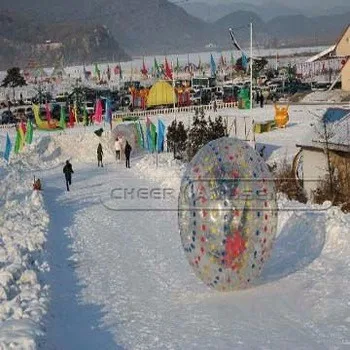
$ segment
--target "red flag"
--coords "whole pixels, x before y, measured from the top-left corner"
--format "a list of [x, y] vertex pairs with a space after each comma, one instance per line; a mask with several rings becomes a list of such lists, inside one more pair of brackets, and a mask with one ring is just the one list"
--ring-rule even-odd
[[75, 121], [75, 117], [74, 113], [73, 108], [70, 108], [69, 111], [69, 120], [68, 127], [74, 127]]
[[147, 76], [148, 72], [147, 67], [146, 69], [144, 58], [143, 59], [143, 65], [141, 71], [142, 74], [146, 76]]
[[151, 125], [151, 121], [149, 117], [147, 115], [146, 120], [146, 127], [149, 127]]
[[51, 117], [51, 113], [50, 108], [48, 103], [46, 103], [45, 107], [46, 113], [46, 117], [48, 122], [50, 122], [52, 118]]
[[26, 126], [23, 121], [21, 121], [19, 126], [22, 130], [24, 135], [26, 134]]
[[172, 70], [169, 65], [166, 58], [165, 59], [165, 74], [166, 78], [170, 79], [171, 80], [173, 79], [172, 72]]
[[102, 116], [103, 110], [102, 103], [100, 99], [98, 99], [96, 103], [95, 110], [94, 119], [95, 123], [102, 123]]

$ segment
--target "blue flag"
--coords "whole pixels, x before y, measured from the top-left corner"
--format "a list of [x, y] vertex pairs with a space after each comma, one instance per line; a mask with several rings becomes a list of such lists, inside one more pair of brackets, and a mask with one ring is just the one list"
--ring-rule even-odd
[[12, 144], [9, 136], [7, 132], [6, 143], [5, 150], [4, 155], [3, 155], [5, 160], [8, 162], [10, 157], [10, 155], [12, 148]]
[[242, 54], [242, 66], [244, 70], [246, 70], [248, 66], [248, 61], [247, 57], [243, 52]]
[[112, 114], [111, 103], [109, 99], [106, 99], [105, 106], [105, 114], [104, 118], [105, 122], [109, 124], [112, 130]]
[[158, 120], [158, 126], [157, 149], [158, 152], [162, 152], [163, 150], [164, 139], [165, 135], [164, 136], [165, 130], [165, 126], [163, 122], [159, 119]]
[[213, 57], [211, 53], [211, 64], [210, 62], [211, 66], [211, 75], [213, 78], [216, 74], [216, 65]]

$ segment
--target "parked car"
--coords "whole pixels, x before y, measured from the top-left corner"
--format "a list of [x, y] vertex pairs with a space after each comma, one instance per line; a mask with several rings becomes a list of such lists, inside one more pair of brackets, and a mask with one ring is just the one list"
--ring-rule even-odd
[[12, 112], [10, 111], [4, 111], [0, 116], [0, 124], [9, 124], [16, 123], [16, 120]]

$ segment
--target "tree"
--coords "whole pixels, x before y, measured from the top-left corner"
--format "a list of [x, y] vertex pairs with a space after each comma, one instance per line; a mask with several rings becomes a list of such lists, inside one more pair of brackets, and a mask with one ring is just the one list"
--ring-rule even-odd
[[257, 59], [253, 60], [253, 78], [256, 79], [259, 77], [261, 71], [265, 68], [268, 63], [268, 61], [264, 58], [260, 58], [262, 59]]
[[207, 142], [223, 137], [227, 137], [228, 135], [227, 125], [223, 122], [223, 120], [221, 116], [217, 116], [213, 122], [209, 116], [209, 123], [207, 133]]
[[288, 79], [290, 80], [294, 80], [296, 77], [297, 73], [297, 69], [296, 65], [292, 66], [293, 65], [289, 64], [287, 69]]
[[170, 151], [174, 153], [174, 159], [178, 158], [182, 159], [186, 148], [187, 136], [187, 131], [184, 126], [183, 122], [180, 121], [178, 124], [176, 120], [174, 120], [167, 130], [167, 143], [168, 151]]
[[6, 88], [9, 87], [13, 89], [13, 96], [15, 96], [15, 88], [27, 85], [25, 80], [23, 76], [20, 73], [20, 68], [16, 67], [14, 67], [7, 70], [7, 74], [2, 83], [1, 86]]
[[[268, 61], [264, 58], [260, 58], [262, 59], [254, 59], [253, 62], [253, 78], [256, 79], [258, 78], [261, 71], [265, 68], [268, 63]], [[238, 70], [244, 70], [244, 68], [242, 64], [242, 57], [239, 57], [236, 62], [236, 66]], [[250, 64], [249, 59], [248, 62], [247, 73], [249, 70]]]
[[189, 161], [192, 159], [199, 149], [205, 145], [207, 140], [207, 133], [208, 125], [203, 109], [200, 110], [196, 109], [195, 114], [192, 125], [188, 133], [187, 150], [187, 157]]
[[216, 117], [214, 121], [209, 117], [208, 122], [205, 118], [204, 110], [197, 110], [191, 127], [188, 133], [187, 150], [187, 157], [189, 161], [193, 158], [200, 148], [201, 148], [211, 141], [223, 137], [228, 136], [227, 125], [223, 121], [221, 116]]

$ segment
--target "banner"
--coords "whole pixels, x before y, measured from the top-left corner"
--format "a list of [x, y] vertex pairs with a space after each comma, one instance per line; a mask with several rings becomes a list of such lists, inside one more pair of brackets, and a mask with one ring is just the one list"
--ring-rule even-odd
[[5, 151], [3, 155], [4, 159], [8, 162], [9, 162], [10, 155], [12, 148], [12, 144], [9, 136], [7, 132], [6, 142]]
[[158, 118], [158, 125], [157, 150], [159, 152], [163, 152], [164, 148], [165, 129], [165, 127], [164, 123], [160, 120]]

